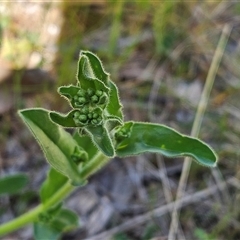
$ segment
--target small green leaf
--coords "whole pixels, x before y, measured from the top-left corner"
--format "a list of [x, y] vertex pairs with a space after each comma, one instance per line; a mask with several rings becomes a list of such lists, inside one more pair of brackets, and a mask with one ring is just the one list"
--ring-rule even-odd
[[93, 142], [99, 150], [103, 152], [106, 156], [111, 157], [113, 157], [115, 153], [114, 150], [113, 146], [112, 141], [105, 127], [101, 125], [91, 127], [89, 126], [84, 129], [89, 133], [89, 134], [92, 139]]
[[52, 121], [57, 124], [61, 126], [69, 128], [76, 127], [77, 127], [77, 126], [74, 120], [74, 116], [75, 112], [78, 112], [78, 110], [73, 110], [71, 111], [67, 114], [63, 115], [65, 114], [61, 114], [57, 112], [55, 112], [53, 111], [49, 113], [49, 116]]
[[62, 233], [66, 232], [78, 227], [79, 226], [79, 222], [77, 214], [72, 211], [68, 209], [59, 209], [56, 213], [56, 214], [52, 216], [53, 217], [48, 219], [50, 220], [43, 222], [35, 222], [34, 225], [34, 236], [36, 240], [50, 239], [53, 240], [59, 239]]
[[50, 198], [52, 197], [52, 195], [56, 193], [68, 180], [68, 178], [59, 172], [52, 168], [50, 168], [46, 179], [43, 183], [41, 187], [40, 192], [41, 202], [44, 203]]
[[97, 79], [94, 74], [93, 71], [93, 70], [89, 62], [87, 57], [83, 55], [80, 55], [80, 58], [78, 63], [77, 78], [79, 86], [85, 90], [90, 89], [96, 90], [94, 91], [100, 90], [104, 92], [108, 95], [109, 95], [110, 88], [102, 82], [101, 79]]
[[87, 57], [89, 62], [91, 66], [92, 71], [95, 77], [96, 78], [103, 82], [108, 87], [109, 75], [104, 69], [100, 59], [94, 54], [88, 51], [81, 51], [81, 53], [79, 54], [83, 55]]
[[81, 91], [81, 88], [76, 86], [70, 85], [68, 86], [62, 86], [58, 88], [58, 90], [59, 94], [63, 96], [69, 100], [71, 104], [71, 105], [73, 108], [76, 107], [75, 101], [76, 102], [73, 97], [77, 96], [78, 92]]
[[78, 215], [74, 212], [68, 209], [60, 209], [60, 210], [56, 215], [54, 219], [50, 222], [50, 225], [52, 229], [55, 229], [60, 232], [64, 232], [69, 231], [73, 229], [78, 227], [79, 226], [79, 222]]
[[16, 175], [12, 175], [6, 176], [0, 179], [0, 195], [7, 194], [13, 194], [17, 193], [23, 189], [28, 183], [28, 177], [24, 174], [14, 174]]
[[48, 225], [44, 223], [39, 222], [35, 222], [37, 223], [34, 223], [34, 239], [37, 240], [58, 240], [60, 238], [61, 234], [62, 233], [57, 230], [52, 228]]
[[212, 167], [216, 166], [217, 158], [213, 150], [207, 145], [201, 141], [197, 139], [183, 135], [172, 129], [163, 125], [153, 124], [147, 123], [131, 122], [127, 122], [123, 126], [119, 128], [115, 135], [116, 139], [116, 152], [117, 156], [124, 157], [129, 155], [133, 155], [140, 154], [145, 152], [149, 152], [160, 153], [168, 157], [172, 157], [187, 156], [193, 157], [198, 163], [208, 167]]
[[57, 213], [61, 210], [62, 206], [62, 202], [58, 203], [52, 206], [45, 211], [41, 212], [38, 216], [39, 221], [43, 223], [48, 224], [54, 219]]
[[101, 60], [94, 54], [88, 51], [81, 51], [80, 58], [81, 56], [85, 56], [88, 58], [84, 60], [83, 59], [82, 65], [79, 66], [79, 69], [81, 66], [82, 70], [84, 68], [84, 64], [89, 65], [88, 68], [92, 70], [88, 72], [90, 72], [89, 74], [92, 78], [96, 78], [103, 82], [104, 84], [110, 88], [109, 101], [109, 105], [108, 103], [107, 109], [110, 115], [113, 115], [118, 117], [123, 120], [122, 106], [120, 102], [119, 97], [118, 90], [115, 84], [110, 80], [109, 75], [104, 69], [102, 65]]
[[122, 106], [120, 102], [119, 97], [118, 90], [115, 84], [111, 81], [109, 82], [111, 91], [110, 90], [109, 104], [107, 106], [107, 111], [108, 111], [110, 115], [116, 116], [122, 120], [123, 120]]
[[111, 115], [105, 117], [106, 125], [105, 125], [109, 133], [110, 132], [112, 131], [112, 130], [120, 125], [123, 125], [123, 121], [119, 118], [115, 116]]
[[81, 88], [73, 85], [68, 85], [70, 86], [62, 86], [58, 88], [58, 90], [59, 94], [60, 94], [68, 99], [70, 99], [73, 97], [71, 96], [77, 95], [78, 91], [82, 89]]
[[79, 147], [71, 135], [62, 128], [61, 128], [50, 120], [48, 111], [43, 109], [27, 109], [19, 111], [19, 115], [29, 128], [32, 133], [40, 145], [45, 155], [48, 162], [55, 170], [68, 177], [71, 181], [73, 185], [82, 185], [82, 180], [79, 175], [78, 167], [71, 158], [72, 154], [76, 151], [74, 150]]

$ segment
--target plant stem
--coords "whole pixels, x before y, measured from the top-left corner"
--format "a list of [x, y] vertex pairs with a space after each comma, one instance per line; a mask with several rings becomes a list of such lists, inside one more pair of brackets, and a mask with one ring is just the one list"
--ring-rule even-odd
[[86, 179], [91, 175], [97, 171], [109, 162], [110, 158], [104, 155], [99, 151], [92, 160], [87, 163], [85, 167], [84, 167], [80, 173], [81, 178], [84, 180]]
[[[70, 181], [69, 181], [59, 189], [45, 204], [41, 204], [36, 207], [30, 211], [0, 226], [0, 236], [2, 236], [14, 231], [20, 228], [37, 220], [39, 214], [45, 211], [52, 206], [60, 202], [68, 196], [75, 188], [74, 186], [70, 184]], [[80, 174], [83, 180], [85, 180], [91, 175], [101, 168], [102, 167], [107, 164], [110, 159], [101, 153], [99, 152], [95, 157], [91, 159], [88, 163], [83, 169]]]
[[39, 214], [59, 202], [69, 194], [74, 188], [70, 183], [69, 180], [65, 185], [52, 196], [45, 204], [41, 204], [36, 207], [32, 210], [20, 216], [15, 219], [0, 226], [0, 236], [8, 233], [20, 228], [25, 225], [37, 220]]

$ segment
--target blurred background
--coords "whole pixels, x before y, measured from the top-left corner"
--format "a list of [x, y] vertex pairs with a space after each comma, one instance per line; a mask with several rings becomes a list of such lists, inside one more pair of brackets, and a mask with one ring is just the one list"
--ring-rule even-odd
[[[240, 110], [239, 99], [240, 77], [240, 3], [234, 0], [220, 1], [159, 1], [106, 1], [83, 1], [0, 1], [0, 175], [4, 176], [20, 172], [27, 173], [31, 180], [27, 188], [19, 194], [0, 197], [0, 223], [5, 222], [27, 211], [39, 203], [38, 190], [46, 175], [48, 166], [40, 149], [28, 130], [17, 115], [17, 109], [28, 107], [42, 107], [67, 113], [69, 106], [56, 92], [57, 87], [75, 82], [77, 62], [80, 50], [88, 50], [97, 54], [103, 62], [106, 70], [111, 73], [112, 80], [117, 84], [124, 108], [125, 120], [146, 121], [161, 123], [174, 128], [185, 134], [190, 134], [201, 94], [221, 35], [224, 28], [228, 30], [225, 34], [226, 46], [222, 47], [223, 55], [215, 79], [201, 128], [199, 137], [213, 147], [219, 156], [218, 168], [211, 170], [192, 163], [184, 197], [192, 200], [184, 203], [179, 218], [178, 239], [195, 240], [218, 239], [240, 239], [240, 147]], [[144, 239], [167, 239], [170, 225], [172, 208], [166, 205], [175, 199], [183, 164], [183, 159], [168, 159], [152, 153], [124, 159], [114, 159], [110, 164], [89, 180], [89, 184], [73, 193], [66, 201], [66, 205], [77, 212], [80, 217], [80, 228], [65, 234], [63, 239], [108, 239], [117, 240]], [[32, 239], [32, 227], [25, 227], [3, 239]]]

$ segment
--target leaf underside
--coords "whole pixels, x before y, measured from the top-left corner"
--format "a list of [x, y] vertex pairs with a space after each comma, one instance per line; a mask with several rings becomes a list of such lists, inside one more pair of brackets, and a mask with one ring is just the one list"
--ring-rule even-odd
[[[44, 153], [49, 164], [57, 171], [66, 176], [71, 180], [74, 185], [79, 185], [83, 182], [80, 178], [77, 166], [71, 159], [72, 154], [79, 148], [78, 144], [75, 141], [70, 134], [60, 127], [54, 123], [49, 119], [49, 113], [47, 110], [39, 108], [32, 109], [28, 109], [19, 111], [19, 114], [37, 140], [41, 147]], [[78, 151], [82, 151], [81, 149]]]

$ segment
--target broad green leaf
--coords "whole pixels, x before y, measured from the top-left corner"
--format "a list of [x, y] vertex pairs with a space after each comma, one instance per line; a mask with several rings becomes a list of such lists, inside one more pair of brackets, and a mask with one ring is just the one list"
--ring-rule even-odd
[[68, 178], [59, 172], [52, 168], [50, 168], [46, 179], [43, 183], [41, 187], [40, 192], [41, 202], [44, 203], [50, 198], [51, 198], [53, 194], [57, 192], [68, 180]]
[[93, 72], [93, 70], [89, 62], [87, 57], [83, 55], [80, 55], [80, 58], [78, 64], [77, 77], [79, 86], [85, 90], [90, 89], [96, 90], [100, 90], [104, 92], [108, 95], [110, 90], [101, 80], [96, 78]]
[[[55, 170], [68, 177], [71, 181], [73, 185], [78, 185], [82, 184], [82, 180], [79, 175], [78, 167], [71, 158], [74, 153], [76, 152], [76, 148], [80, 148], [70, 134], [60, 127], [52, 122], [49, 117], [49, 112], [46, 110], [38, 108], [40, 109], [27, 109], [19, 111], [19, 115], [29, 128], [32, 133], [40, 145], [45, 155], [48, 162]], [[83, 151], [81, 148], [79, 151]]]
[[112, 141], [105, 127], [101, 125], [93, 127], [91, 127], [89, 126], [84, 129], [90, 134], [90, 138], [91, 137], [93, 142], [99, 150], [103, 152], [106, 156], [111, 157], [113, 157], [115, 152], [113, 146]]
[[73, 136], [74, 140], [78, 143], [78, 145], [84, 149], [86, 151], [87, 151], [89, 159], [91, 159], [95, 156], [98, 151], [98, 148], [94, 145], [92, 140], [89, 135], [81, 135], [77, 132], [75, 132]]
[[212, 167], [216, 166], [217, 158], [213, 150], [207, 145], [201, 141], [197, 139], [184, 135], [182, 135], [176, 131], [170, 128], [163, 125], [135, 122], [126, 122], [123, 127], [119, 128], [115, 135], [116, 139], [116, 152], [117, 156], [122, 157], [139, 154], [146, 152], [160, 153], [168, 157], [172, 157], [187, 156], [193, 157], [198, 163], [208, 167]]
[[100, 59], [94, 54], [88, 51], [81, 51], [81, 55], [83, 55], [87, 57], [91, 66], [91, 68], [95, 77], [101, 81], [108, 87], [109, 75], [104, 69]]
[[79, 222], [78, 215], [74, 212], [68, 209], [60, 209], [60, 210], [56, 215], [52, 221], [50, 223], [51, 228], [58, 230], [60, 232], [65, 232], [73, 229], [79, 226]]
[[13, 194], [17, 193], [23, 189], [28, 183], [28, 177], [24, 174], [14, 174], [16, 175], [11, 175], [0, 178], [0, 195], [5, 194]]
[[50, 226], [45, 223], [38, 222], [34, 223], [34, 239], [37, 240], [58, 240], [60, 238], [61, 234], [62, 233], [57, 230], [50, 227], [52, 226]]

